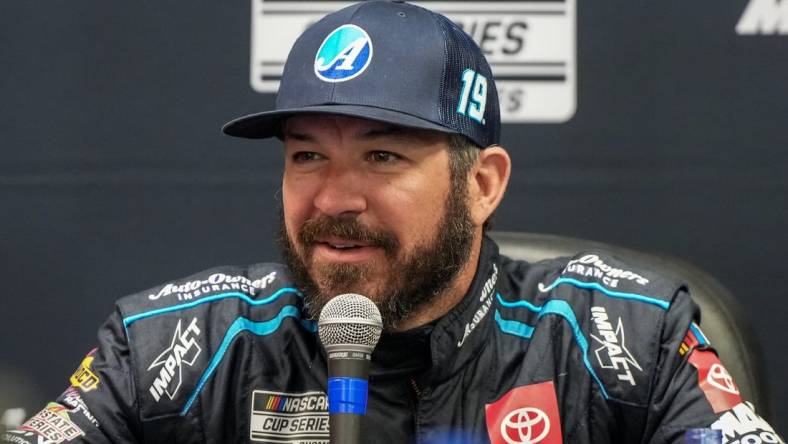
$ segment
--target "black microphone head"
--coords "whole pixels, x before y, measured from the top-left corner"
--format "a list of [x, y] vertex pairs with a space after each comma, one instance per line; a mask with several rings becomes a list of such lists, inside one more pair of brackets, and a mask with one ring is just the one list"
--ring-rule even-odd
[[350, 293], [336, 296], [325, 305], [320, 314], [318, 322], [319, 337], [325, 349], [329, 352], [333, 349], [347, 347], [371, 353], [379, 340], [382, 329], [382, 317], [376, 305], [365, 296]]

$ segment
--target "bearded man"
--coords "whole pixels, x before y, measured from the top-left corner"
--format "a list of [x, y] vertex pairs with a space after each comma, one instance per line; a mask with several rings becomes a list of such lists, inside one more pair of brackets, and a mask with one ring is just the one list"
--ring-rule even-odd
[[[83, 360], [64, 395], [18, 429], [4, 434], [4, 442], [328, 443], [326, 356], [316, 336], [315, 319], [331, 297], [350, 292], [366, 295], [380, 308], [385, 331], [371, 361], [368, 408], [360, 436], [370, 443], [596, 443], [617, 442], [682, 443], [686, 429], [711, 427], [722, 431], [724, 443], [747, 439], [783, 442], [740, 398], [734, 384], [711, 386], [699, 384], [699, 375], [725, 371], [697, 324], [700, 315], [685, 285], [628, 262], [599, 253], [530, 264], [505, 258], [484, 232], [506, 189], [512, 165], [506, 151], [499, 146], [500, 120], [495, 82], [486, 59], [470, 37], [443, 16], [403, 2], [367, 1], [330, 14], [304, 32], [289, 54], [275, 110], [235, 119], [223, 128], [227, 134], [250, 138], [280, 137], [284, 145], [280, 242], [286, 263], [216, 268], [121, 299], [99, 335], [100, 345]], [[603, 359], [592, 359], [591, 335], [601, 336]], [[638, 335], [623, 336], [623, 328], [637, 328]]]

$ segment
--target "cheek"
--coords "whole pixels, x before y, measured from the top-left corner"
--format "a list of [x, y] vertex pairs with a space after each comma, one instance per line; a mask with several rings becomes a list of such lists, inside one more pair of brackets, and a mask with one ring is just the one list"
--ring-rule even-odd
[[307, 201], [302, 193], [288, 185], [288, 181], [283, 181], [282, 190], [282, 210], [285, 227], [291, 238], [295, 238], [294, 234], [308, 215], [308, 208]]
[[422, 177], [415, 180], [411, 180], [406, 184], [399, 184], [396, 190], [388, 196], [387, 202], [389, 227], [393, 227], [405, 236], [418, 242], [422, 242], [433, 237], [437, 226], [445, 211], [446, 199], [448, 195], [448, 176], [443, 182], [439, 176], [430, 178]]
[[286, 168], [282, 180], [282, 205], [287, 210], [295, 213], [302, 212], [309, 208], [314, 204], [314, 200], [321, 188], [322, 183], [317, 175], [313, 174], [307, 174], [289, 173]]

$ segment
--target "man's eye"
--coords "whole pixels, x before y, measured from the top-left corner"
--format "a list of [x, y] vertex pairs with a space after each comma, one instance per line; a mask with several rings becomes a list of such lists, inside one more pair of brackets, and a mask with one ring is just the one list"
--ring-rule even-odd
[[292, 155], [292, 160], [297, 163], [301, 163], [316, 160], [320, 157], [318, 153], [312, 152], [300, 151], [302, 152], [297, 152]]
[[390, 152], [382, 151], [375, 151], [370, 154], [371, 160], [377, 163], [389, 163], [394, 162], [402, 158], [396, 154]]

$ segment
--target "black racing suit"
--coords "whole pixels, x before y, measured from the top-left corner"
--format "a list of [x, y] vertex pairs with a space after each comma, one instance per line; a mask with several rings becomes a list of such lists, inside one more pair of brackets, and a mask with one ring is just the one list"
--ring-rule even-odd
[[[682, 443], [685, 429], [703, 427], [723, 429], [723, 442], [783, 442], [745, 403], [696, 324], [699, 313], [683, 285], [600, 252], [530, 264], [500, 256], [493, 241], [485, 238], [475, 279], [463, 300], [438, 321], [405, 333], [384, 334], [374, 353], [369, 384], [369, 408], [361, 434], [365, 443]], [[5, 442], [132, 442], [191, 443], [260, 442], [327, 443], [326, 360], [316, 334], [316, 323], [302, 317], [302, 297], [281, 265], [264, 264], [247, 267], [220, 267], [121, 299], [99, 334], [99, 346], [82, 361], [65, 393], [18, 429], [4, 434]]]

